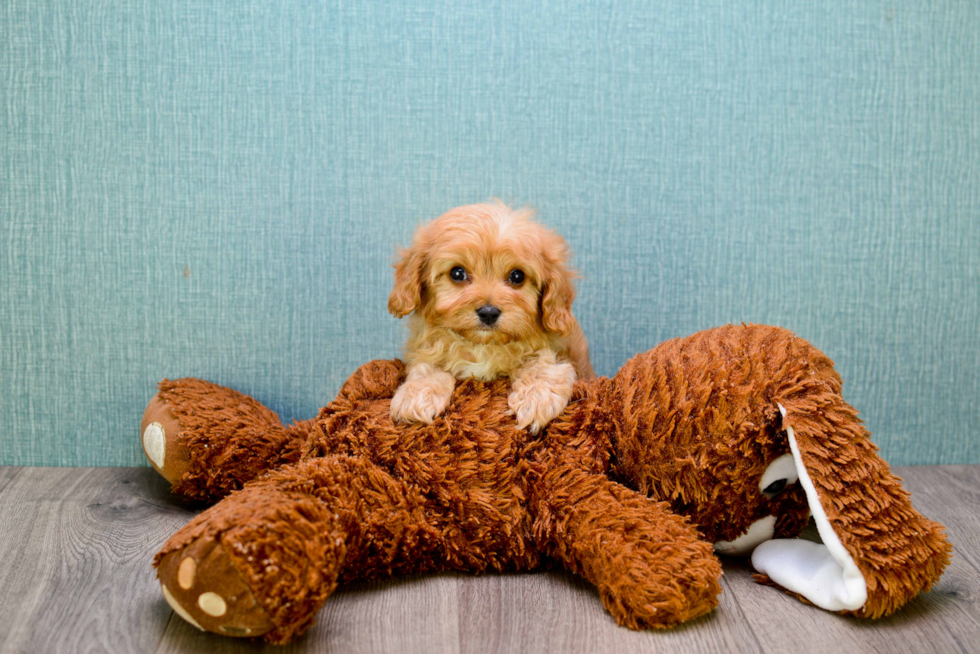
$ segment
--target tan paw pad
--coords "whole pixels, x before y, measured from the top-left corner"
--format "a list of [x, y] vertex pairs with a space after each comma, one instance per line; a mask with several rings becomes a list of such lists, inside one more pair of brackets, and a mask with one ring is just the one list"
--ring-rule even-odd
[[268, 633], [274, 626], [268, 613], [258, 601], [253, 592], [244, 582], [233, 561], [223, 546], [215, 540], [205, 538], [194, 540], [185, 547], [168, 553], [159, 561], [158, 572], [168, 602], [180, 616], [189, 622], [206, 630], [227, 636], [254, 637]]
[[190, 589], [193, 585], [196, 568], [196, 564], [193, 558], [187, 557], [182, 560], [178, 569], [178, 573], [177, 578], [179, 587], [185, 590]]
[[222, 617], [227, 611], [227, 605], [224, 599], [214, 592], [204, 592], [198, 599], [198, 605], [202, 611], [213, 617]]
[[143, 445], [145, 453], [152, 463], [159, 468], [163, 468], [165, 459], [166, 432], [160, 422], [153, 422], [145, 427], [143, 434]]

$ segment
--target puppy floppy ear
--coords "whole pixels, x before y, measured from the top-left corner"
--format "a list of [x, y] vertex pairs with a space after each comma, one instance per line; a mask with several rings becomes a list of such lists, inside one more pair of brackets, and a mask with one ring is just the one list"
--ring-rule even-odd
[[565, 262], [567, 255], [563, 242], [556, 251], [560, 257], [547, 259], [543, 270], [540, 304], [540, 312], [542, 324], [546, 330], [564, 335], [570, 333], [576, 323], [571, 311], [575, 293], [573, 282], [575, 274], [566, 267]]
[[423, 277], [425, 265], [425, 256], [422, 248], [417, 245], [411, 248], [400, 250], [400, 259], [395, 265], [394, 286], [389, 296], [388, 305], [389, 312], [400, 319], [413, 311], [421, 305], [424, 288]]

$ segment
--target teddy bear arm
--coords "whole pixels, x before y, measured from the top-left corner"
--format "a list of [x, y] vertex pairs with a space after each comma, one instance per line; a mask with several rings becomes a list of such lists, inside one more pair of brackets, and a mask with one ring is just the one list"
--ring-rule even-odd
[[606, 608], [620, 624], [633, 628], [666, 628], [706, 613], [717, 605], [721, 567], [709, 544], [700, 539], [697, 532], [686, 519], [672, 512], [668, 504], [651, 500], [605, 478], [582, 471], [551, 471], [532, 503], [536, 512], [534, 532], [541, 549], [595, 585]]
[[216, 501], [267, 470], [297, 461], [314, 424], [313, 420], [302, 421], [284, 428], [277, 414], [253, 398], [228, 388], [199, 379], [185, 378], [176, 380], [163, 380], [144, 412], [141, 429], [144, 451], [154, 468], [172, 484], [173, 492], [184, 497], [211, 502]]
[[365, 400], [384, 399], [391, 398], [404, 377], [405, 365], [399, 360], [374, 360], [361, 366], [344, 382], [334, 402], [346, 406], [353, 402]]

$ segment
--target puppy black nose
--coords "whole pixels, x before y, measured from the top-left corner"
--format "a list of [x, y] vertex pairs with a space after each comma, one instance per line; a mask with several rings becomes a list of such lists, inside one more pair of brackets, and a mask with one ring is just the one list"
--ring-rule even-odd
[[477, 314], [484, 325], [491, 326], [495, 323], [501, 314], [501, 310], [496, 307], [490, 305], [486, 305], [476, 310]]

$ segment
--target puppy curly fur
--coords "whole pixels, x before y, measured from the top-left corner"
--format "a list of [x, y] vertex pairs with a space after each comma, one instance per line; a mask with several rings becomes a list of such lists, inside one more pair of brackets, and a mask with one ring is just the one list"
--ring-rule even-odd
[[[593, 379], [586, 339], [570, 308], [575, 295], [568, 246], [560, 236], [533, 221], [530, 209], [513, 210], [498, 201], [457, 207], [417, 230], [411, 247], [403, 250], [395, 267], [395, 284], [388, 301], [389, 312], [400, 318], [410, 314], [410, 334], [405, 349], [406, 379], [392, 400], [391, 414], [397, 421], [430, 423], [446, 409], [457, 380], [472, 378], [487, 381], [507, 377], [513, 381], [508, 403], [520, 426], [536, 432], [566, 407], [576, 378]], [[488, 321], [478, 313], [481, 309], [499, 312]]]

